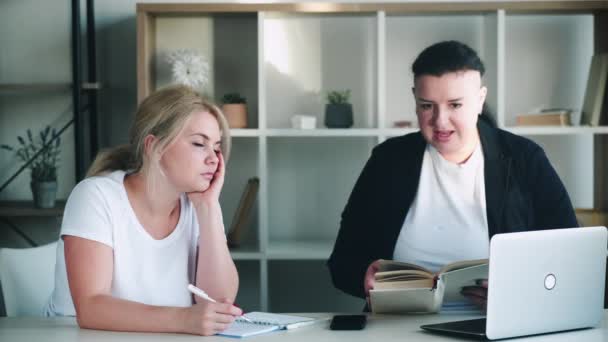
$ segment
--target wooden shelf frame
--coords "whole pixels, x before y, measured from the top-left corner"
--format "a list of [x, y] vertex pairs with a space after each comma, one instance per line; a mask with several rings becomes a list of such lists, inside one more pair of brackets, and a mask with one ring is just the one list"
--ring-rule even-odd
[[[340, 141], [355, 138], [379, 143], [388, 138], [414, 132], [418, 128], [391, 128], [387, 127], [386, 98], [386, 32], [387, 22], [392, 16], [461, 15], [482, 15], [495, 19], [498, 39], [497, 78], [503, 80], [496, 83], [498, 96], [497, 113], [499, 126], [516, 134], [528, 136], [572, 136], [581, 135], [594, 136], [594, 163], [597, 188], [594, 199], [595, 209], [608, 208], [608, 180], [602, 180], [608, 171], [608, 126], [592, 127], [519, 127], [505, 126], [505, 43], [505, 18], [510, 15], [553, 15], [590, 14], [594, 16], [595, 40], [594, 53], [608, 52], [608, 1], [481, 1], [451, 2], [418, 1], [401, 3], [268, 3], [235, 4], [209, 3], [204, 4], [186, 3], [150, 3], [137, 5], [137, 53], [138, 102], [151, 93], [156, 77], [153, 66], [156, 48], [154, 39], [157, 18], [204, 16], [212, 17], [217, 14], [258, 13], [258, 123], [251, 129], [232, 130], [236, 139], [255, 139], [257, 143], [257, 167], [261, 185], [258, 200], [258, 248], [231, 251], [238, 260], [260, 260], [260, 292], [261, 310], [268, 310], [269, 260], [309, 260], [321, 262], [326, 259], [331, 251], [333, 240], [301, 241], [294, 239], [279, 239], [271, 238], [270, 230], [278, 229], [271, 222], [270, 194], [268, 189], [270, 156], [269, 151], [273, 144], [302, 139], [309, 141]], [[376, 118], [375, 127], [331, 130], [322, 128], [310, 130], [299, 130], [287, 128], [269, 128], [267, 83], [264, 66], [264, 22], [268, 17], [268, 12], [277, 12], [287, 15], [314, 15], [337, 14], [374, 16], [376, 23], [376, 44], [378, 64], [374, 81], [378, 88], [375, 93], [377, 112], [371, 114]]]

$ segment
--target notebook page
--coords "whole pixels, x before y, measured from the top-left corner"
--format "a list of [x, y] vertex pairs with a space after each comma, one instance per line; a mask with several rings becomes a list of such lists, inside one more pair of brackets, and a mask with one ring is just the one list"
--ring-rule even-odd
[[[281, 328], [285, 328], [289, 325], [304, 322], [311, 322], [316, 320], [315, 318], [299, 316], [280, 314], [261, 312], [250, 312], [244, 315], [244, 316], [253, 321], [257, 324], [262, 325], [275, 325]], [[241, 321], [238, 318], [237, 321]]]
[[279, 329], [279, 326], [275, 325], [263, 325], [247, 323], [246, 321], [234, 321], [227, 329], [217, 334], [220, 335], [230, 337], [246, 337], [266, 333]]

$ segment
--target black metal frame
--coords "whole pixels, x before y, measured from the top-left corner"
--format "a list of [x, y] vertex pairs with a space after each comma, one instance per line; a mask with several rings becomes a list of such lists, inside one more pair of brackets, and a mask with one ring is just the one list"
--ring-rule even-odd
[[[97, 81], [94, 0], [86, 0], [86, 16], [87, 70], [88, 86], [84, 88], [83, 77], [83, 67], [81, 33], [81, 15], [80, 0], [71, 0], [71, 37], [73, 118], [58, 131], [42, 149], [35, 154], [0, 186], [0, 193], [36, 159], [39, 154], [41, 153], [59, 138], [70, 125], [74, 124], [76, 182], [83, 179], [91, 159], [95, 157], [99, 147], [97, 100], [96, 92], [99, 88]], [[15, 224], [5, 218], [0, 217], [0, 221], [8, 226], [29, 244], [36, 247], [35, 242], [18, 228]], [[87, 155], [84, 142], [88, 143], [89, 150]], [[88, 103], [83, 105], [85, 94]], [[83, 115], [88, 112], [88, 119]], [[87, 131], [89, 139], [87, 142]]]
[[[72, 0], [72, 77], [74, 86], [72, 90], [73, 102], [73, 112], [75, 143], [76, 173], [76, 181], [80, 181], [84, 178], [90, 159], [94, 157], [98, 150], [98, 130], [97, 123], [98, 119], [97, 110], [97, 98], [96, 89], [87, 89], [89, 118], [88, 122], [89, 144], [89, 151], [90, 155], [88, 158], [84, 143], [86, 140], [87, 123], [80, 108], [82, 104], [83, 90], [82, 64], [81, 23], [80, 0]], [[94, 0], [86, 0], [87, 65], [88, 75], [88, 83], [97, 84], [96, 57], [95, 21], [94, 8]]]
[[84, 175], [84, 148], [83, 144], [84, 140], [84, 123], [80, 108], [82, 100], [81, 96], [82, 74], [81, 76], [82, 64], [81, 42], [80, 11], [80, 0], [72, 0], [71, 17], [71, 41], [72, 63], [72, 83], [73, 115], [75, 142], [75, 155], [76, 173], [77, 181], [81, 179]]
[[[35, 154], [4, 183], [0, 187], [0, 193], [35, 160], [37, 156], [49, 146], [73, 123], [75, 138], [76, 178], [77, 182], [83, 179], [90, 160], [95, 156], [99, 148], [97, 102], [96, 87], [87, 88], [88, 102], [87, 106], [82, 106], [83, 98], [81, 29], [80, 24], [81, 19], [80, 0], [72, 0], [71, 20], [72, 24], [71, 36], [72, 54], [72, 74], [73, 118], [52, 137], [48, 144]], [[97, 85], [96, 58], [95, 21], [94, 10], [94, 0], [87, 0], [87, 32], [88, 84]], [[84, 112], [89, 112], [89, 122], [88, 120], [90, 158], [87, 158], [84, 144], [86, 140], [85, 133], [87, 126], [83, 116]]]
[[[86, 14], [87, 22], [87, 47], [88, 69], [88, 81], [91, 83], [97, 83], [97, 70], [96, 47], [95, 9], [94, 4], [94, 0], [87, 0]], [[99, 149], [98, 120], [98, 114], [97, 109], [98, 105], [97, 100], [97, 91], [90, 91], [88, 95], [89, 118], [90, 146], [90, 158], [94, 159]]]

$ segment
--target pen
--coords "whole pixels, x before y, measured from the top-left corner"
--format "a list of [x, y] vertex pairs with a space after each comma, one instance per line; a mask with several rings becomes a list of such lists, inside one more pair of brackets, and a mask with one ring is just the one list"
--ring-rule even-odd
[[[217, 301], [212, 298], [206, 293], [201, 289], [191, 284], [190, 283], [187, 287], [190, 292], [195, 295], [203, 299], [213, 302], [213, 303], [217, 303]], [[243, 315], [239, 317], [248, 322], [253, 323], [250, 319]]]
[[324, 317], [320, 318], [317, 318], [307, 321], [298, 322], [285, 325], [283, 329], [289, 330], [293, 329], [307, 326], [327, 321], [331, 319], [330, 317]]
[[317, 321], [313, 320], [311, 321], [299, 322], [297, 323], [287, 324], [285, 327], [286, 330], [289, 330], [306, 326], [311, 325], [317, 323]]

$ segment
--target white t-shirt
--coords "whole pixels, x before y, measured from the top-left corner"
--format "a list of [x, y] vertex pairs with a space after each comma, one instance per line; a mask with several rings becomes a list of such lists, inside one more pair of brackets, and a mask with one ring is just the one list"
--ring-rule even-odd
[[489, 258], [489, 241], [486, 208], [483, 154], [480, 143], [469, 159], [461, 165], [445, 160], [432, 145], [428, 144], [424, 154], [417, 194], [408, 212], [396, 243], [393, 256], [394, 260], [417, 264], [435, 272], [448, 263], [464, 260]]
[[[180, 197], [181, 209], [178, 223], [173, 232], [162, 240], [156, 240], [145, 230], [138, 220], [129, 202], [124, 184], [125, 171], [115, 171], [106, 175], [88, 178], [79, 183], [73, 190], [68, 199], [65, 210], [60, 234], [79, 237], [103, 243], [113, 249], [114, 265], [112, 278], [111, 293], [114, 297], [151, 305], [184, 307], [192, 305], [192, 298], [187, 288], [188, 284], [194, 282], [196, 262], [196, 250], [199, 235], [198, 222], [195, 210], [185, 194]], [[64, 253], [64, 243], [60, 238], [57, 250], [57, 258], [55, 274], [55, 287], [44, 313], [49, 316], [62, 315], [76, 315], [68, 283]], [[88, 272], [96, 272], [93, 268]]]

